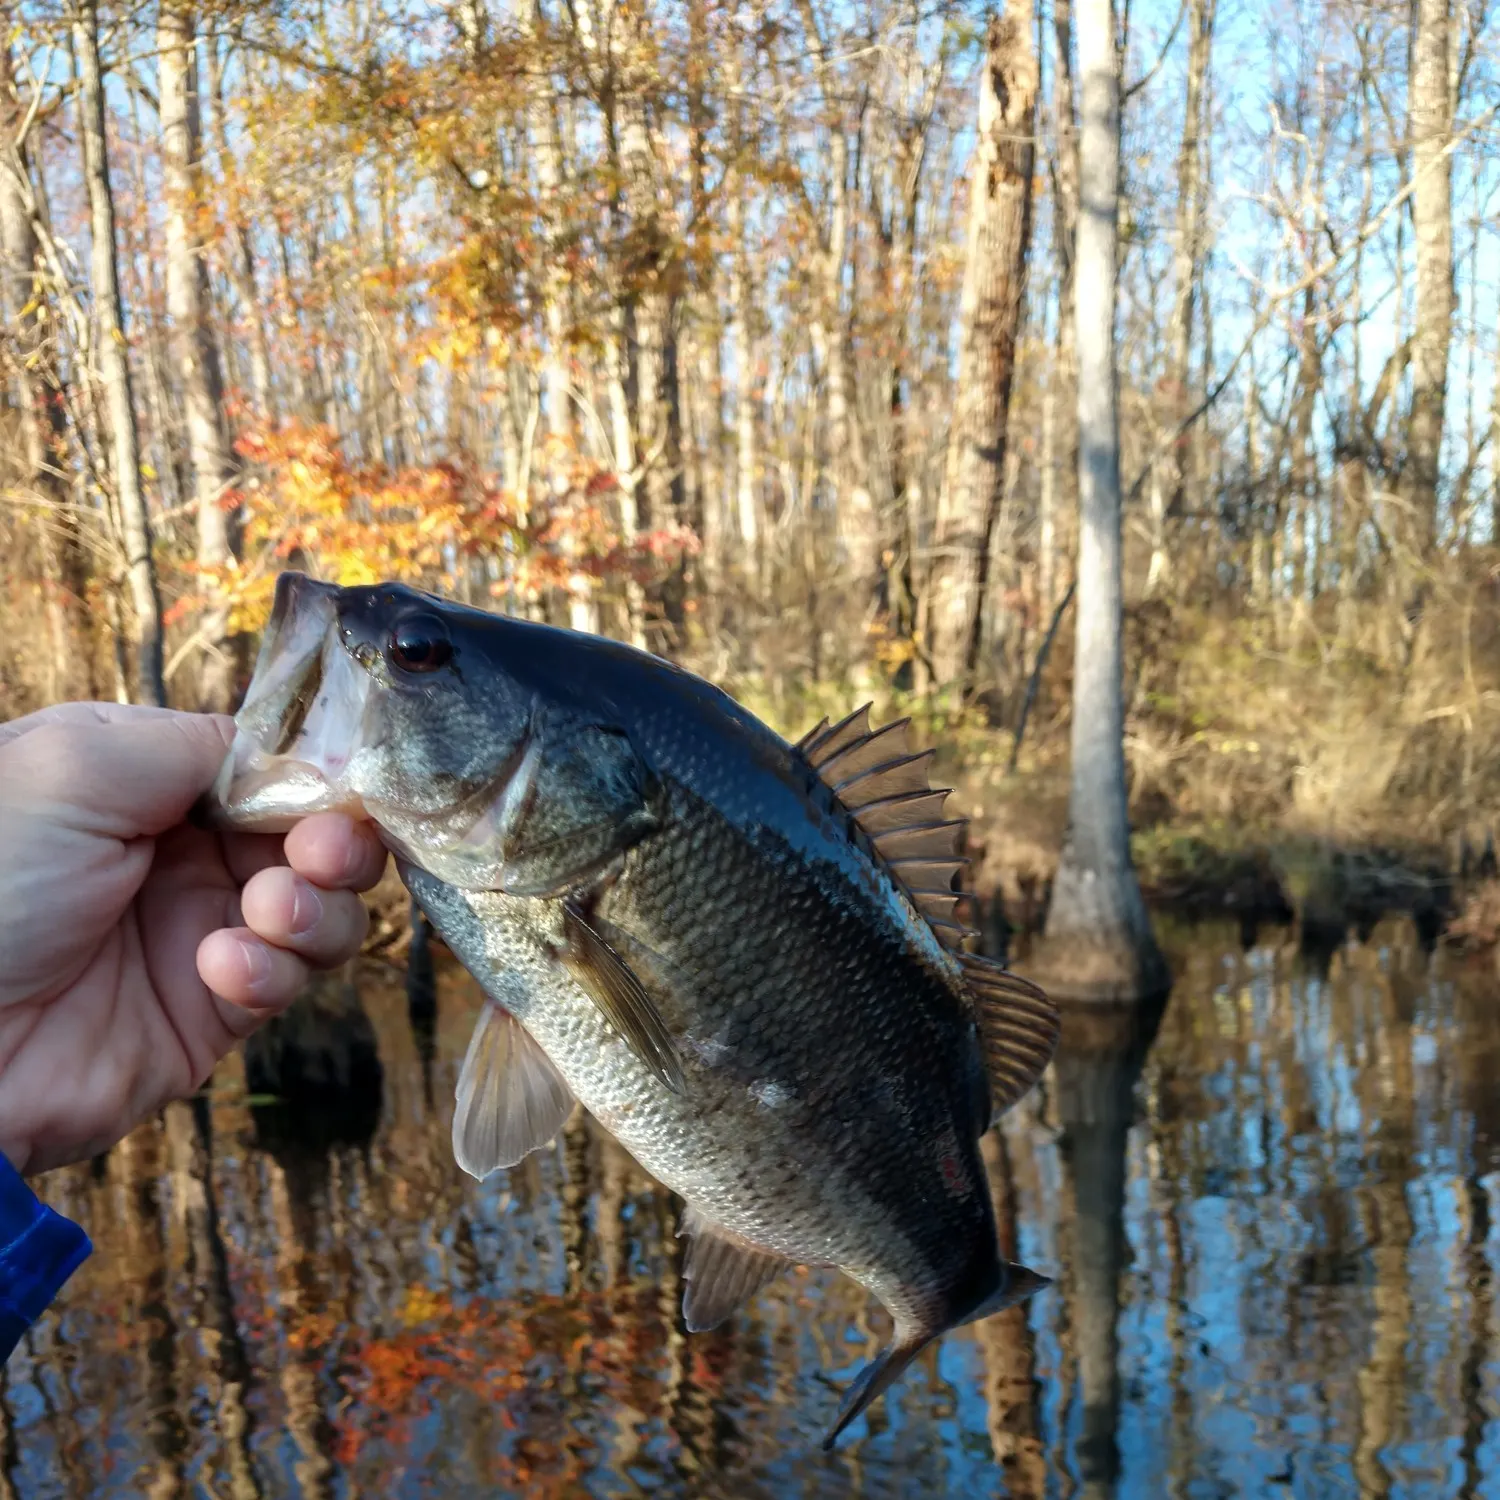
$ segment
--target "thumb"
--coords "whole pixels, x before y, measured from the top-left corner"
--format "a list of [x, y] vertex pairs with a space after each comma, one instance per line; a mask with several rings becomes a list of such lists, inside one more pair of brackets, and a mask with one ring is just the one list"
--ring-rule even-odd
[[94, 704], [64, 705], [69, 712], [33, 715], [16, 726], [21, 732], [0, 743], [0, 779], [9, 800], [23, 801], [30, 811], [42, 810], [62, 823], [121, 840], [160, 834], [182, 820], [198, 796], [212, 785], [233, 738], [233, 720], [227, 716]]

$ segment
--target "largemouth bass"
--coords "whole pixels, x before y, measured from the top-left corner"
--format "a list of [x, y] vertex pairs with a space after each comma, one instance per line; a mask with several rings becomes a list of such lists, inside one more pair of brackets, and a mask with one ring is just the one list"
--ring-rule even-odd
[[1057, 1042], [1058, 1013], [1040, 990], [966, 950], [956, 881], [963, 824], [942, 815], [946, 793], [928, 787], [928, 755], [909, 751], [905, 722], [871, 730], [865, 710], [789, 745], [720, 690], [666, 661], [614, 642], [457, 606], [399, 585], [339, 588], [284, 574], [231, 750], [212, 795], [220, 823], [276, 831], [317, 810], [342, 808], [375, 820], [417, 902], [489, 997], [460, 1072], [452, 1137], [458, 1164], [479, 1178], [549, 1143], [578, 1101], [648, 1170], [685, 1200], [684, 1320], [692, 1332], [716, 1326], [789, 1264], [834, 1265], [881, 1299], [894, 1319], [893, 1341], [848, 1390], [825, 1447], [938, 1335], [1032, 1294], [1047, 1278], [1001, 1258], [979, 1137], [1040, 1077]]

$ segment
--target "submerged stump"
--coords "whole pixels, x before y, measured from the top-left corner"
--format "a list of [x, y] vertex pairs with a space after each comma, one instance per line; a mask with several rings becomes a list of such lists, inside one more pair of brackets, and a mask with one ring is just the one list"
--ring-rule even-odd
[[314, 976], [304, 993], [284, 1012], [246, 1040], [244, 1056], [248, 1092], [260, 1101], [251, 1105], [257, 1136], [270, 1149], [299, 1145], [314, 1150], [334, 1145], [365, 1145], [373, 1138], [382, 1111], [383, 1075], [373, 1026], [365, 1011], [357, 987], [357, 959], [338, 970]]

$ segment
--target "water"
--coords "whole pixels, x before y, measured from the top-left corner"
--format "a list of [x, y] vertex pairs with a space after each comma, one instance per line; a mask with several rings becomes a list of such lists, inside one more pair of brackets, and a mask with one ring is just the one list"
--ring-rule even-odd
[[479, 1186], [456, 1172], [448, 1144], [452, 1090], [478, 996], [463, 973], [440, 972], [434, 1017], [411, 1018], [400, 976], [371, 964], [360, 981], [385, 1077], [380, 1098], [345, 1112], [330, 1142], [306, 1114], [277, 1120], [247, 1103], [241, 1062], [227, 1063], [199, 1108], [179, 1106], [99, 1163], [49, 1178], [49, 1194], [93, 1233], [98, 1252], [6, 1370], [0, 1389], [0, 1497], [381, 1497], [523, 1495], [1173, 1497], [1500, 1497], [1494, 1198], [1500, 1187], [1500, 1037], [1495, 970], [1425, 957], [1408, 928], [1388, 924], [1322, 962], [1299, 955], [1283, 930], [1242, 951], [1237, 928], [1168, 931], [1178, 983], [1161, 1016], [1075, 1015], [1049, 1085], [1014, 1112], [989, 1159], [1004, 1230], [1022, 1260], [1059, 1278], [1029, 1304], [945, 1339], [831, 1456], [816, 1446], [846, 1383], [886, 1331], [885, 1315], [833, 1272], [782, 1279], [727, 1329], [687, 1338], [677, 1324], [680, 1260], [672, 1201], [586, 1121], [524, 1167]]

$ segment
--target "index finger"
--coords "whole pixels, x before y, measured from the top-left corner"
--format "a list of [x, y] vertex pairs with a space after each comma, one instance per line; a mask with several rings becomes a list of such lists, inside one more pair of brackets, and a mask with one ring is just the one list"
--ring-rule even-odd
[[232, 739], [233, 723], [229, 717], [159, 710], [139, 710], [100, 717], [91, 705], [68, 705], [72, 712], [50, 716], [0, 741], [0, 757], [7, 773], [0, 779], [8, 794], [44, 811], [58, 823], [121, 839], [160, 834], [181, 820], [198, 795], [212, 784]]
[[150, 705], [124, 704], [107, 701], [70, 701], [46, 707], [0, 725], [0, 746], [36, 729], [52, 725], [73, 726], [87, 726], [156, 720], [178, 716], [176, 710]]

